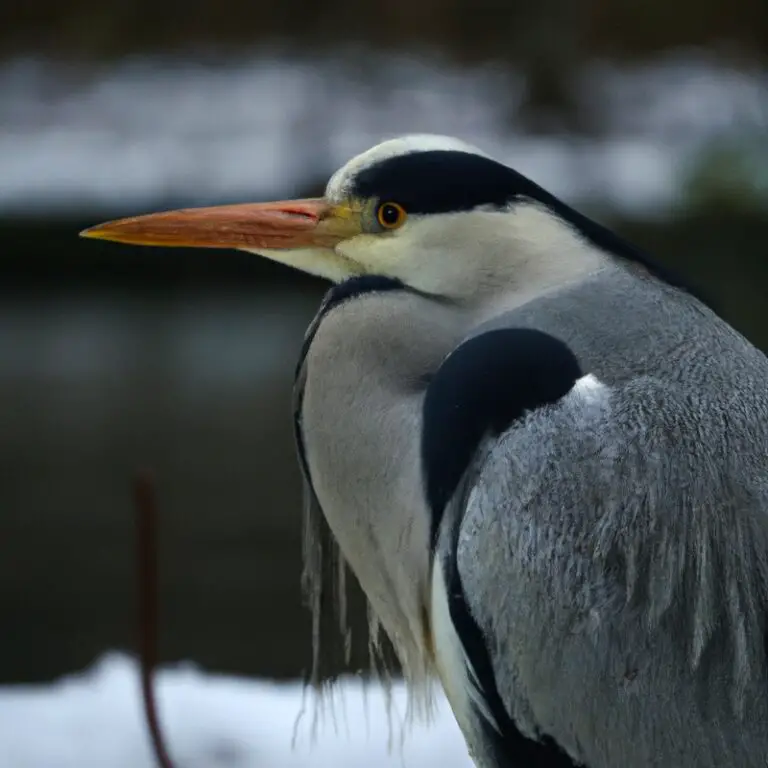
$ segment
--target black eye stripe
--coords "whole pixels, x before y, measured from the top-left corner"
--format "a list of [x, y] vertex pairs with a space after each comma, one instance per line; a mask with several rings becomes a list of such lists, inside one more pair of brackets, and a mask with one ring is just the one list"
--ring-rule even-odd
[[416, 152], [390, 158], [363, 171], [356, 177], [353, 192], [356, 197], [377, 198], [382, 202], [395, 201], [404, 207], [408, 213], [435, 213], [473, 209], [482, 204], [494, 203], [502, 205], [517, 193], [514, 189], [510, 192], [510, 181], [523, 178], [507, 167], [489, 159], [463, 151], [439, 151]]

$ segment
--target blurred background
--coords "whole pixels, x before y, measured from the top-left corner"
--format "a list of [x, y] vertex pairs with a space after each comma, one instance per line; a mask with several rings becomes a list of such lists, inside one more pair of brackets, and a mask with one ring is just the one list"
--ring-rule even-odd
[[132, 248], [77, 239], [78, 230], [103, 220], [172, 206], [212, 204], [316, 194], [338, 164], [383, 138], [406, 132], [446, 132], [475, 143], [659, 256], [713, 296], [727, 319], [765, 350], [768, 346], [768, 4], [760, 0], [626, 0], [389, 0], [385, 2], [278, 0], [173, 3], [169, 0], [6, 0], [0, 7], [0, 404], [0, 684], [41, 683], [89, 666], [109, 650], [132, 650], [136, 637], [131, 476], [139, 466], [155, 470], [161, 507], [161, 654], [164, 661], [192, 660], [207, 671], [289, 681], [303, 675], [310, 661], [309, 623], [300, 598], [300, 482], [292, 445], [290, 387], [301, 338], [325, 288], [320, 283], [244, 254]]

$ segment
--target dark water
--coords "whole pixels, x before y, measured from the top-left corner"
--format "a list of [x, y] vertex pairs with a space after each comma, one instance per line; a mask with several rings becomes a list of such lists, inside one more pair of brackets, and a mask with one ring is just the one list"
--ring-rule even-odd
[[[191, 658], [211, 669], [277, 677], [300, 675], [309, 661], [309, 624], [300, 599], [300, 486], [292, 442], [290, 386], [301, 339], [324, 287], [243, 257], [120, 249], [84, 250], [73, 236], [81, 222], [53, 222], [42, 228], [26, 223], [0, 227], [0, 615], [0, 681], [42, 680], [87, 664], [106, 648], [132, 648], [135, 636], [133, 521], [129, 480], [137, 467], [150, 466], [157, 476], [161, 507], [161, 646], [163, 659]], [[621, 230], [689, 275], [717, 298], [727, 318], [764, 348], [768, 347], [768, 312], [766, 305], [768, 218], [728, 219], [709, 214], [676, 223], [619, 224]]]
[[0, 597], [4, 618], [0, 679], [42, 678], [84, 664], [104, 648], [130, 645], [134, 639], [133, 523], [129, 480], [136, 468], [148, 466], [156, 473], [161, 505], [162, 648], [166, 655], [203, 659], [214, 667], [277, 675], [296, 674], [301, 668], [306, 635], [298, 591], [300, 486], [291, 443], [290, 385], [293, 362], [314, 303], [288, 295], [258, 300], [215, 298], [186, 301], [150, 300], [104, 294], [69, 299], [6, 301], [0, 309], [0, 399], [3, 404], [0, 450]]

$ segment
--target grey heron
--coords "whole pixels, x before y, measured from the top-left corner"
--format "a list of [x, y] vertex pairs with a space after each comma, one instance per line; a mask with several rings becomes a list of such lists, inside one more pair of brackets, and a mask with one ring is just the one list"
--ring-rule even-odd
[[306, 336], [295, 383], [297, 445], [308, 489], [398, 655], [406, 678], [416, 690], [432, 677], [439, 679], [478, 767], [700, 768], [768, 766], [768, 362], [765, 356], [673, 275], [635, 248], [502, 163], [455, 138], [418, 135], [389, 140], [354, 158], [332, 176], [322, 198], [172, 211], [110, 222], [83, 232], [84, 236], [140, 244], [245, 249], [333, 282]]

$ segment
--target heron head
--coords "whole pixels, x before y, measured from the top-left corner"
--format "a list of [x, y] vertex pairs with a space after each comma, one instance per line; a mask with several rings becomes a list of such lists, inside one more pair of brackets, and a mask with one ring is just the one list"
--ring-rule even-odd
[[252, 252], [337, 283], [354, 276], [373, 274], [395, 278], [409, 286], [428, 293], [459, 298], [496, 285], [506, 285], [538, 267], [565, 260], [576, 242], [573, 231], [556, 212], [558, 201], [522, 175], [459, 139], [432, 135], [417, 135], [388, 140], [351, 159], [331, 177], [322, 198], [174, 210], [113, 221], [83, 231], [82, 236], [142, 245], [231, 248]]

